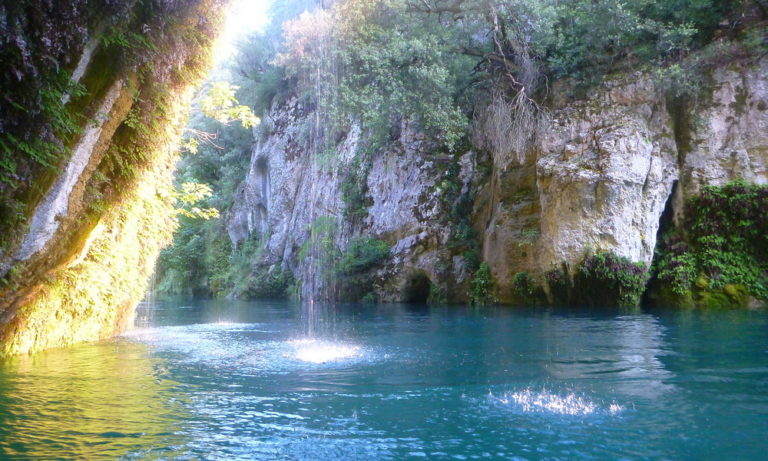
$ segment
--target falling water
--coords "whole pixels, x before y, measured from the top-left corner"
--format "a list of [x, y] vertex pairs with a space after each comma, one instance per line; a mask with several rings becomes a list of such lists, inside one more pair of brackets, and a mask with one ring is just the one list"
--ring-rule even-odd
[[[336, 109], [339, 101], [339, 65], [335, 50], [336, 42], [332, 30], [320, 27], [321, 32], [314, 44], [315, 59], [311, 60], [312, 67], [306, 71], [302, 78], [304, 87], [312, 94], [314, 104], [307, 145], [309, 154], [307, 160], [311, 174], [309, 197], [310, 210], [308, 224], [309, 228], [307, 260], [301, 295], [307, 305], [307, 309], [311, 311], [318, 300], [330, 300], [336, 297], [335, 258], [338, 241], [341, 234], [342, 217], [339, 209], [334, 209], [332, 198], [339, 195], [328, 189], [335, 184], [332, 177], [337, 172], [339, 165], [335, 142]], [[318, 21], [328, 20], [328, 14], [320, 14]]]

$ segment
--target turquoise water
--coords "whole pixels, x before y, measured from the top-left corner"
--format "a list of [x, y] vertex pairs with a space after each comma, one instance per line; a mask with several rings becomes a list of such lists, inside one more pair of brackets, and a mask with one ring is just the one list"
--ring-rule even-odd
[[0, 365], [0, 451], [3, 459], [281, 459], [299, 460], [390, 459], [483, 459], [556, 460], [593, 459], [768, 460], [768, 312], [662, 312], [626, 314], [592, 312], [404, 306], [301, 306], [288, 304], [169, 300], [139, 309], [136, 330], [114, 340], [7, 360]]

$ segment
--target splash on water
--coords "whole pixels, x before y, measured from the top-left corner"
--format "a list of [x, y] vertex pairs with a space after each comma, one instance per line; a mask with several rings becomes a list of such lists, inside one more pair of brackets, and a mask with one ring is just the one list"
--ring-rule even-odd
[[316, 363], [318, 364], [359, 357], [361, 352], [358, 346], [335, 343], [309, 339], [290, 341], [295, 350], [293, 356], [297, 359], [305, 362]]
[[600, 408], [597, 404], [584, 397], [571, 393], [564, 395], [555, 394], [545, 390], [537, 391], [530, 389], [514, 392], [507, 392], [498, 397], [492, 394], [488, 397], [494, 402], [504, 405], [512, 405], [526, 413], [547, 413], [563, 415], [584, 416], [603, 412], [613, 415], [623, 411], [624, 407], [614, 402], [605, 409]]

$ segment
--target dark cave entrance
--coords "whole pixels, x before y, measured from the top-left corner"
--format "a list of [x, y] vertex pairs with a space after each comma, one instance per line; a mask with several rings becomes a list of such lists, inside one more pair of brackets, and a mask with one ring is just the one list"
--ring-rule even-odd
[[431, 281], [424, 271], [419, 271], [412, 274], [409, 279], [403, 294], [403, 300], [405, 303], [426, 304], [430, 294]]
[[678, 192], [678, 180], [674, 180], [670, 194], [667, 199], [664, 209], [659, 220], [659, 225], [656, 237], [656, 248], [658, 248], [662, 238], [674, 225], [674, 218], [675, 210], [673, 205]]
[[656, 294], [659, 282], [653, 269], [656, 257], [660, 249], [664, 249], [665, 244], [664, 237], [667, 233], [673, 229], [675, 224], [674, 219], [675, 214], [674, 205], [678, 192], [678, 180], [674, 180], [672, 186], [671, 191], [665, 204], [665, 207], [659, 219], [659, 226], [657, 232], [653, 260], [651, 264], [651, 274], [642, 297], [641, 302], [641, 306], [652, 306], [656, 304]]

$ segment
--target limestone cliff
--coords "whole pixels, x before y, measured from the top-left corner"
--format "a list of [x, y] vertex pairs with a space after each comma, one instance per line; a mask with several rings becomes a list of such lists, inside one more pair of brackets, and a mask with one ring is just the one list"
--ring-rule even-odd
[[[650, 266], [654, 256], [662, 216], [667, 209], [678, 222], [682, 217], [684, 199], [696, 195], [702, 186], [742, 179], [759, 184], [768, 183], [768, 58], [742, 57], [708, 69], [704, 83], [692, 98], [672, 100], [650, 74], [638, 73], [612, 76], [580, 98], [566, 96], [572, 90], [563, 81], [553, 88], [549, 126], [521, 161], [512, 156], [493, 156], [472, 145], [455, 154], [443, 153], [405, 122], [384, 149], [360, 162], [365, 136], [353, 127], [337, 145], [337, 156], [325, 160], [301, 142], [302, 113], [296, 101], [277, 107], [270, 118], [274, 121], [253, 154], [251, 168], [229, 217], [230, 236], [237, 243], [255, 232], [264, 237], [265, 251], [256, 264], [263, 271], [276, 264], [292, 271], [302, 283], [302, 295], [335, 297], [324, 289], [329, 272], [339, 274], [332, 266], [323, 278], [312, 254], [301, 254], [302, 247], [311, 246], [312, 222], [320, 216], [330, 216], [338, 226], [329, 248], [342, 254], [352, 238], [362, 234], [384, 240], [392, 247], [388, 259], [369, 271], [371, 292], [384, 301], [426, 300], [465, 302], [476, 264], [472, 239], [479, 243], [480, 259], [489, 265], [499, 301], [520, 301], [513, 285], [513, 276], [524, 270], [540, 281], [547, 270], [562, 268], [569, 277], [590, 252], [607, 251]], [[351, 167], [364, 176], [365, 207], [360, 219], [345, 217], [344, 185]]]
[[[254, 235], [263, 241], [263, 249], [256, 263], [257, 271], [275, 271], [280, 265], [291, 271], [300, 282], [300, 294], [305, 298], [348, 299], [345, 280], [337, 274], [333, 255], [347, 248], [350, 240], [363, 234], [385, 240], [391, 247], [390, 262], [370, 275], [374, 282], [362, 295], [369, 290], [381, 299], [394, 301], [407, 298], [412, 284], [437, 283], [453, 286], [465, 282], [468, 274], [463, 271], [462, 262], [446, 245], [451, 236], [451, 224], [447, 219], [450, 205], [442, 200], [441, 188], [446, 169], [456, 161], [453, 156], [434, 152], [434, 145], [403, 123], [399, 137], [371, 159], [359, 152], [363, 134], [353, 125], [337, 143], [334, 155], [326, 158], [316, 154], [302, 137], [302, 127], [309, 117], [295, 98], [273, 111], [267, 122], [269, 132], [254, 150], [249, 172], [229, 213], [229, 234], [235, 245]], [[345, 214], [344, 185], [360, 179], [367, 211], [357, 219]], [[459, 159], [463, 166], [460, 175], [465, 195], [468, 191], [473, 153]]]
[[166, 2], [124, 2], [78, 1], [59, 4], [26, 0], [0, 4], [3, 67], [0, 117], [2, 156], [0, 272], [0, 341], [3, 354], [21, 353], [111, 336], [128, 326], [136, 303], [140, 300], [160, 248], [168, 242], [175, 224], [171, 183], [178, 135], [185, 118], [190, 86], [201, 78], [207, 66], [210, 48], [219, 23], [220, 0], [197, 0]]

